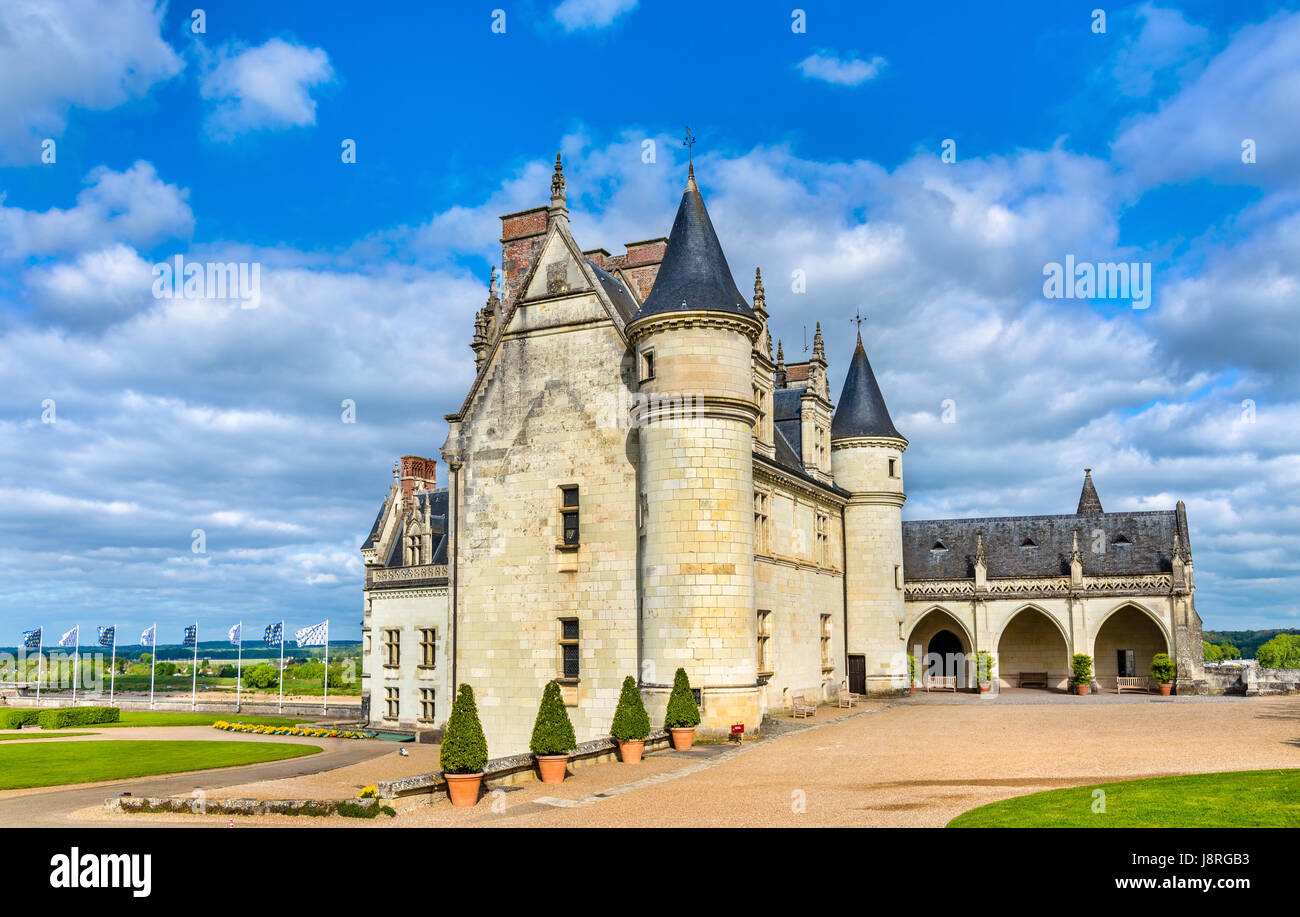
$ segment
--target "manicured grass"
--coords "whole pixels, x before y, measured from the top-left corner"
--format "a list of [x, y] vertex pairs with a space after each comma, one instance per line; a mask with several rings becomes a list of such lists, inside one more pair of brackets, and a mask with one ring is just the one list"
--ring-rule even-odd
[[[1153, 778], [1047, 791], [1012, 798], [973, 809], [952, 820], [947, 827], [1300, 827], [1300, 769], [1232, 772]], [[1101, 797], [1093, 797], [1096, 790], [1104, 791], [1105, 812], [1093, 812]]]
[[99, 781], [249, 764], [293, 758], [319, 752], [317, 746], [281, 742], [157, 741], [112, 740], [83, 743], [48, 742], [0, 747], [0, 790]]
[[92, 732], [42, 732], [28, 728], [18, 733], [0, 734], [0, 741], [36, 739], [52, 739], [91, 735], [96, 734]]
[[152, 711], [122, 711], [119, 723], [97, 725], [95, 728], [156, 726], [208, 726], [219, 720], [231, 721], [236, 720], [256, 725], [275, 726], [292, 726], [305, 721], [303, 718], [289, 718], [269, 716], [244, 716], [233, 712], [222, 714], [192, 713], [179, 713]]

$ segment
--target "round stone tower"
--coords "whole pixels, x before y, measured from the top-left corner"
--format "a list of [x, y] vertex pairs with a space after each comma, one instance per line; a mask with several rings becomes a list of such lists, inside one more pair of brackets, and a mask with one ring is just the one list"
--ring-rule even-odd
[[902, 524], [901, 510], [906, 498], [903, 490], [902, 457], [908, 441], [895, 429], [867, 358], [860, 334], [831, 425], [831, 463], [835, 483], [852, 494], [844, 512], [847, 665], [851, 689], [879, 693], [905, 687], [905, 655]]
[[753, 432], [759, 411], [753, 400], [751, 355], [762, 326], [735, 284], [697, 186], [692, 168], [653, 288], [626, 332], [636, 352], [638, 388], [632, 419], [638, 430], [641, 594], [640, 645], [642, 692], [653, 723], [661, 723], [676, 668], [685, 668], [693, 688], [701, 689], [701, 733], [721, 733], [737, 722], [753, 732], [760, 723], [754, 581]]

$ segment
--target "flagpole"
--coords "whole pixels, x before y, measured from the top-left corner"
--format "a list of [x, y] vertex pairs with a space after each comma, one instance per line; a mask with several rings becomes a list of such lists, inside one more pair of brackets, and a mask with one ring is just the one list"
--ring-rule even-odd
[[283, 617], [281, 622], [281, 630], [279, 634], [280, 642], [280, 666], [279, 691], [278, 712], [282, 714], [283, 706], [283, 685], [284, 663], [284, 640], [285, 638]]
[[192, 668], [192, 700], [191, 709], [196, 710], [196, 704], [197, 665], [198, 624], [196, 619], [194, 627], [195, 628], [193, 649], [194, 649]]
[[75, 629], [74, 644], [74, 672], [72, 702], [73, 706], [76, 706], [77, 688], [77, 683], [79, 679], [79, 624], [77, 624]]
[[156, 620], [152, 628], [151, 669], [150, 709], [154, 708], [154, 684], [157, 665], [156, 648], [156, 631], [157, 623]]
[[39, 706], [40, 699], [43, 649], [43, 625], [38, 640], [38, 659], [37, 682], [37, 691], [36, 698]]
[[114, 623], [113, 628], [113, 640], [111, 653], [110, 672], [110, 706], [112, 706], [114, 697], [115, 673], [115, 658], [116, 636], [116, 626]]
[[239, 623], [238, 663], [237, 661], [237, 694], [236, 713], [240, 712], [241, 704], [242, 680], [242, 619]]
[[325, 624], [324, 663], [325, 672], [323, 679], [323, 713], [327, 715], [328, 663], [328, 650], [329, 638], [328, 631], [329, 621], [327, 617]]

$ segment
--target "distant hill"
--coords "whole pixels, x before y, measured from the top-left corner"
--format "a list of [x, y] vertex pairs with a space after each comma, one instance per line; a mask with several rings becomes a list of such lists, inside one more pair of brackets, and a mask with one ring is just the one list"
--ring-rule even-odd
[[1240, 651], [1242, 658], [1254, 658], [1260, 645], [1280, 634], [1300, 635], [1300, 629], [1286, 629], [1259, 630], [1247, 631], [1217, 631], [1203, 630], [1203, 640], [1215, 644], [1227, 643], [1235, 647]]

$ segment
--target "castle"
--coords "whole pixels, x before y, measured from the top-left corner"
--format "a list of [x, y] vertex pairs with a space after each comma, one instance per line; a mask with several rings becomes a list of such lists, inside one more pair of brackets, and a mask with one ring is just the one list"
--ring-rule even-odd
[[793, 696], [829, 699], [842, 684], [858, 694], [907, 691], [907, 654], [964, 687], [970, 674], [962, 658], [980, 649], [996, 653], [999, 687], [1033, 684], [1064, 690], [1074, 652], [1095, 657], [1097, 686], [1114, 688], [1118, 676], [1145, 674], [1154, 652], [1175, 656], [1181, 692], [1202, 686], [1200, 621], [1193, 604], [1193, 572], [1186, 511], [1104, 513], [1089, 472], [1075, 514], [903, 522], [903, 458], [908, 442], [893, 424], [859, 335], [838, 403], [829, 396], [824, 338], [818, 325], [810, 360], [787, 364], [779, 342], [774, 355], [761, 274], [756, 269], [752, 303], [738, 290], [691, 170], [669, 237], [627, 244], [625, 255], [580, 248], [570, 230], [564, 175], [557, 155], [548, 206], [502, 216], [502, 269], [476, 319], [471, 346], [478, 371], [441, 450], [448, 479], [439, 487], [435, 460], [406, 455], [364, 545], [364, 693], [373, 725], [430, 730], [446, 722], [456, 684], [473, 684], [492, 755], [525, 752], [543, 685], [558, 680], [580, 742], [607, 735], [623, 677], [636, 676], [653, 722], [661, 722], [676, 668], [685, 667], [700, 703], [703, 732], [721, 732], [740, 722], [752, 733], [767, 712], [789, 708]]

